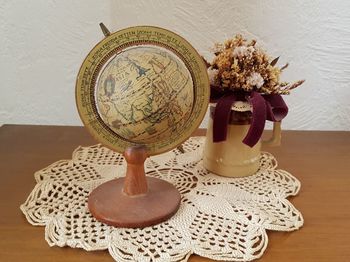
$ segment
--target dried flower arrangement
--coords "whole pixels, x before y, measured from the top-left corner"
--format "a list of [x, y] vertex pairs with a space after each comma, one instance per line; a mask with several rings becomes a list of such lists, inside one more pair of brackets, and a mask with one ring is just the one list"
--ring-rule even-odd
[[214, 49], [215, 57], [212, 63], [207, 63], [208, 67], [208, 73], [212, 88], [215, 88], [222, 92], [229, 91], [235, 91], [242, 90], [247, 92], [256, 91], [262, 94], [289, 94], [291, 90], [301, 85], [304, 81], [303, 79], [292, 84], [285, 82], [280, 82], [280, 73], [289, 66], [287, 64], [280, 68], [276, 67], [279, 57], [276, 58], [271, 61], [268, 55], [260, 48], [256, 47], [256, 39], [249, 42], [240, 35], [236, 35], [233, 39], [229, 39], [222, 44], [216, 44]]
[[215, 56], [211, 64], [204, 59], [207, 65], [211, 88], [211, 102], [216, 102], [216, 105], [213, 118], [213, 142], [220, 142], [226, 140], [228, 122], [233, 103], [238, 100], [250, 103], [252, 107], [252, 118], [250, 128], [243, 142], [249, 146], [254, 146], [260, 138], [264, 128], [266, 120], [277, 122], [281, 121], [288, 113], [288, 108], [280, 95], [289, 94], [291, 90], [301, 85], [305, 80], [301, 80], [291, 84], [287, 82], [280, 82], [280, 76], [281, 72], [288, 67], [288, 63], [280, 68], [276, 67], [279, 57], [272, 60], [261, 48], [257, 47], [256, 40], [249, 41], [245, 39], [240, 35], [236, 35], [235, 37], [226, 41], [222, 44], [216, 44], [214, 50]]

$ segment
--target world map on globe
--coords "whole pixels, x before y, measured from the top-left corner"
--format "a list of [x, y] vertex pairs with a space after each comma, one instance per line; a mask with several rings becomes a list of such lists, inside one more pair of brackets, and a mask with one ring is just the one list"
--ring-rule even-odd
[[119, 136], [126, 140], [138, 143], [146, 143], [170, 137], [173, 132], [178, 132], [190, 117], [194, 101], [194, 93], [192, 75], [181, 59], [165, 48], [157, 46], [140, 45], [125, 49], [111, 58], [101, 71], [96, 81], [95, 96], [98, 113], [105, 124]]

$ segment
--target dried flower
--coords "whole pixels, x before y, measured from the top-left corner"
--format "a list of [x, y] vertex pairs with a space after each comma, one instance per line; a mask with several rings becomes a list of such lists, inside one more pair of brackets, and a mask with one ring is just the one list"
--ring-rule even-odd
[[247, 84], [251, 86], [252, 88], [255, 87], [259, 89], [263, 86], [264, 82], [264, 80], [260, 74], [259, 73], [253, 72], [247, 79]]
[[281, 68], [276, 67], [279, 58], [272, 59], [262, 50], [255, 46], [257, 40], [253, 40], [249, 42], [240, 35], [236, 35], [234, 38], [226, 40], [223, 44], [215, 44], [214, 49], [215, 58], [213, 59], [212, 63], [207, 63], [209, 76], [211, 85], [220, 88], [221, 90], [234, 91], [242, 90], [248, 92], [257, 91], [264, 94], [288, 94], [290, 90], [291, 90], [302, 84], [305, 81], [298, 81], [294, 84], [284, 83], [286, 82], [280, 83], [280, 73], [289, 65], [287, 64]]
[[250, 46], [249, 47], [243, 46], [239, 46], [233, 49], [233, 57], [240, 59], [244, 58], [245, 57], [250, 58], [255, 50], [254, 51], [254, 47]]
[[218, 70], [216, 69], [209, 68], [208, 70], [208, 74], [209, 80], [211, 85], [215, 85], [215, 77], [217, 76], [218, 72]]

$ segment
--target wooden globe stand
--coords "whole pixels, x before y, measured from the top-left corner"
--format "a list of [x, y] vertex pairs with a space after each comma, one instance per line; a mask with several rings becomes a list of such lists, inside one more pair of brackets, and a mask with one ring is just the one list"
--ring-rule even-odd
[[145, 176], [144, 163], [147, 157], [147, 152], [145, 146], [136, 146], [125, 149], [124, 156], [127, 162], [127, 169], [125, 178], [120, 178], [112, 180], [101, 185], [91, 192], [88, 201], [88, 207], [91, 213], [97, 220], [112, 226], [132, 228], [145, 227], [160, 223], [166, 220], [176, 213], [179, 207], [181, 198], [177, 189], [171, 184], [161, 179]]

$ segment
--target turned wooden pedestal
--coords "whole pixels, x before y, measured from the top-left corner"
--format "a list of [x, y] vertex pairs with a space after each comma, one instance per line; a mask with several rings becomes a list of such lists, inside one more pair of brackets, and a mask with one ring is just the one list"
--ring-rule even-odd
[[147, 157], [147, 153], [146, 148], [142, 146], [128, 148], [125, 152], [124, 156], [127, 162], [127, 169], [125, 178], [120, 178], [112, 180], [101, 185], [92, 191], [88, 200], [88, 206], [91, 213], [97, 220], [112, 226], [133, 228], [150, 226], [162, 222], [166, 220], [176, 213], [179, 207], [181, 198], [177, 189], [171, 184], [161, 179], [145, 176], [144, 163]]

